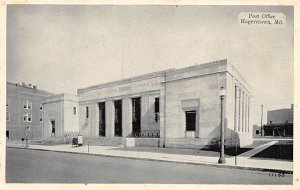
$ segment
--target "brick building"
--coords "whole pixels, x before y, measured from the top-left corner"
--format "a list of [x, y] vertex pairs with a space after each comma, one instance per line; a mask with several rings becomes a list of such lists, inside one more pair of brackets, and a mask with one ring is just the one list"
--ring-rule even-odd
[[50, 95], [51, 93], [41, 90], [37, 89], [35, 85], [28, 84], [23, 83], [19, 84], [7, 82], [6, 111], [6, 138], [9, 139], [20, 140], [21, 138], [38, 139], [42, 139], [43, 119], [43, 112], [42, 99]]
[[267, 124], [263, 126], [264, 136], [274, 136], [289, 137], [293, 137], [293, 113], [294, 111], [293, 104], [291, 104], [291, 108], [286, 108], [268, 111], [267, 114]]

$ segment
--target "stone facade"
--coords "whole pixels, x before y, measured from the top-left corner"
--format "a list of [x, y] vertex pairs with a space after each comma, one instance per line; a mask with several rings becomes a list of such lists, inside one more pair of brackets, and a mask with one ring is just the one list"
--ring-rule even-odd
[[70, 139], [77, 136], [80, 132], [78, 126], [79, 116], [78, 118], [79, 112], [78, 100], [77, 96], [72, 95], [68, 94], [59, 94], [57, 95], [53, 95], [46, 98], [42, 102], [44, 109], [43, 115], [44, 121], [43, 133], [44, 141], [50, 141], [51, 139], [55, 139], [58, 141], [70, 141]]
[[124, 145], [129, 144], [134, 147], [134, 143], [139, 141], [131, 138], [151, 137], [157, 140], [148, 140], [153, 144], [164, 147], [200, 148], [209, 145], [218, 145], [220, 137], [221, 110], [220, 93], [221, 88], [226, 89], [224, 104], [226, 135], [225, 142], [227, 146], [233, 146], [236, 142], [240, 146], [248, 145], [252, 143], [252, 133], [251, 104], [253, 96], [250, 87], [247, 83], [239, 74], [234, 67], [225, 60], [222, 60], [180, 69], [173, 69], [144, 75], [118, 81], [106, 83], [85, 88], [78, 89], [79, 109], [79, 129], [86, 138], [93, 138], [95, 142], [99, 142], [105, 139], [119, 138], [124, 140], [117, 141]]

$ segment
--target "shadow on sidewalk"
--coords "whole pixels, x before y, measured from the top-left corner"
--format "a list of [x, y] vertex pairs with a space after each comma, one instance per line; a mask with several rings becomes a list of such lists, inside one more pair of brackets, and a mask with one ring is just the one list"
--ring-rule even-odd
[[[219, 157], [220, 153], [219, 154], [219, 149], [206, 148], [200, 149], [187, 149], [171, 148], [167, 148], [149, 147], [122, 147], [118, 148], [114, 148], [113, 150], [127, 151], [142, 152], [157, 153], [170, 154], [185, 155], [200, 156], [215, 157]], [[225, 149], [225, 155], [230, 157], [236, 155], [235, 149], [233, 148], [229, 148], [231, 149]], [[237, 155], [241, 154], [252, 149], [253, 148], [239, 148], [237, 152]]]

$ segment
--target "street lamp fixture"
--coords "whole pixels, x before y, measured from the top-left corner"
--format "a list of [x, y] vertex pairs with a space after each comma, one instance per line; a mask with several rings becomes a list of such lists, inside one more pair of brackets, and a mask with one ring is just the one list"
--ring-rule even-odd
[[224, 101], [226, 94], [226, 89], [223, 87], [221, 87], [220, 90], [221, 107], [221, 119], [220, 136], [220, 157], [218, 161], [218, 163], [223, 164], [225, 164], [226, 163], [224, 149], [224, 140], [225, 142], [224, 133], [225, 132], [224, 125]]

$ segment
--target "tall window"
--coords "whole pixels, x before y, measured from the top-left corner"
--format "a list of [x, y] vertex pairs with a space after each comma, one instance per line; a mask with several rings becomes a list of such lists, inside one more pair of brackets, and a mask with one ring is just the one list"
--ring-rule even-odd
[[158, 122], [159, 112], [159, 97], [155, 98], [154, 110], [155, 114], [155, 121]]
[[23, 103], [23, 108], [26, 109], [30, 109], [31, 111], [32, 107], [32, 102], [28, 100], [24, 100]]
[[73, 107], [73, 114], [76, 115], [76, 107]]
[[86, 118], [89, 118], [89, 108], [90, 107], [86, 106]]
[[159, 97], [155, 98], [155, 113], [158, 113], [159, 111]]

